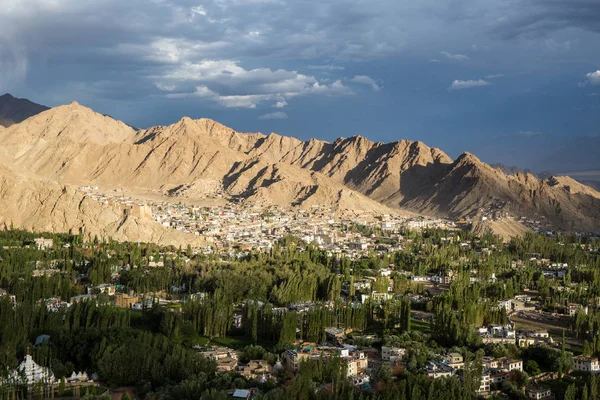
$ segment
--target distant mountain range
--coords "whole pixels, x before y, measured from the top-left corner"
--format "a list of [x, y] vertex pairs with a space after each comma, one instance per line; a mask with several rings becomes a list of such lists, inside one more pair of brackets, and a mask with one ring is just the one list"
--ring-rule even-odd
[[[389, 143], [373, 142], [361, 136], [338, 139], [331, 143], [315, 139], [304, 141], [275, 134], [240, 133], [209, 119], [192, 120], [186, 117], [174, 124], [139, 130], [76, 103], [44, 111], [22, 122], [0, 130], [0, 159], [9, 174], [20, 176], [11, 180], [45, 179], [64, 185], [98, 185], [104, 188], [146, 189], [165, 194], [175, 194], [193, 200], [207, 190], [222, 188], [226, 200], [266, 205], [271, 204], [289, 207], [327, 206], [339, 210], [360, 210], [374, 213], [407, 212], [453, 218], [465, 218], [477, 220], [479, 216], [500, 212], [536, 219], [543, 218], [557, 228], [600, 232], [600, 193], [568, 177], [556, 176], [541, 178], [526, 172], [492, 167], [467, 152], [453, 160], [442, 151], [419, 142], [403, 140]], [[11, 218], [19, 220], [19, 209], [14, 209]]]
[[[555, 175], [567, 175], [578, 181], [578, 182], [588, 186], [600, 192], [600, 169], [596, 170], [591, 169], [587, 170], [569, 170], [572, 172], [559, 173]], [[498, 163], [490, 165], [493, 167], [502, 170], [505, 174], [514, 175], [521, 173], [522, 174], [532, 174], [538, 178], [542, 179], [546, 179], [554, 175], [551, 171], [533, 172], [528, 169], [522, 169], [518, 167], [505, 165], [503, 164]], [[592, 150], [596, 152], [600, 151], [600, 148]]]
[[9, 94], [0, 96], [0, 126], [8, 127], [13, 124], [21, 122], [28, 118], [48, 109], [48, 107], [34, 103], [26, 99], [22, 99], [16, 98]]

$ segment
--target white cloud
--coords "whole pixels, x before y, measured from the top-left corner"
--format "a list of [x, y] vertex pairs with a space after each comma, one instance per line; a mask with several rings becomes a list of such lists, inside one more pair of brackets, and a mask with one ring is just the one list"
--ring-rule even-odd
[[337, 80], [329, 85], [318, 83], [320, 82], [315, 82], [311, 87], [306, 89], [303, 94], [309, 94], [307, 93], [315, 94], [319, 94], [333, 96], [340, 96], [351, 95], [355, 93], [348, 87], [343, 84], [341, 80]]
[[504, 74], [498, 73], [500, 74], [495, 74], [487, 75], [486, 78], [490, 79], [501, 78], [499, 77], [504, 77]]
[[[492, 64], [498, 71], [519, 70], [535, 65], [534, 60], [547, 59], [548, 47], [562, 46], [571, 50], [569, 57], [555, 61], [570, 61], [593, 53], [598, 31], [591, 18], [594, 1], [493, 0], [481, 3], [463, 0], [447, 3], [430, 0], [418, 2], [388, 0], [380, 2], [336, 0], [300, 2], [277, 0], [104, 0], [98, 13], [98, 3], [91, 0], [0, 0], [0, 60], [0, 85], [17, 88], [27, 75], [51, 77], [37, 83], [36, 92], [60, 97], [79, 98], [78, 90], [57, 91], [55, 87], [102, 81], [112, 82], [97, 96], [119, 96], [125, 92], [138, 99], [155, 95], [160, 89], [164, 96], [197, 96], [228, 106], [255, 107], [263, 101], [271, 111], [274, 103], [297, 96], [338, 95], [351, 94], [356, 85], [347, 79], [338, 82], [340, 71], [352, 69], [346, 76], [362, 73], [384, 79], [399, 65], [404, 51], [408, 57], [425, 58], [421, 61], [467, 64], [470, 56], [482, 62], [473, 66], [479, 70]], [[208, 60], [232, 60], [252, 60], [252, 66], [236, 64], [242, 70], [216, 69], [198, 74], [184, 64], [203, 65]], [[575, 64], [564, 62], [560, 73], [569, 76], [576, 68]], [[581, 71], [574, 73], [590, 85], [595, 78]], [[486, 72], [469, 75], [494, 83]], [[364, 62], [390, 56], [380, 64]], [[531, 73], [546, 73], [541, 65]], [[282, 68], [291, 76], [285, 77], [276, 68]], [[394, 22], [402, 14], [402, 27]], [[332, 82], [318, 79], [327, 74]], [[412, 68], [404, 72], [416, 77]], [[490, 45], [490, 51], [484, 51], [483, 44]], [[388, 62], [391, 68], [378, 68]], [[14, 45], [22, 49], [15, 55]], [[357, 64], [365, 70], [355, 71]]]
[[589, 83], [593, 85], [600, 85], [600, 70], [597, 70], [597, 71], [586, 74], [586, 77]]
[[162, 91], [166, 91], [171, 92], [175, 90], [177, 86], [173, 85], [164, 85], [160, 83], [156, 83], [155, 85], [157, 89], [161, 90]]
[[205, 16], [208, 14], [202, 5], [200, 5], [191, 8], [191, 12], [198, 15]]
[[271, 99], [271, 96], [267, 95], [237, 95], [223, 96], [217, 95], [217, 102], [221, 105], [227, 108], [247, 108], [254, 109], [260, 103], [267, 100]]
[[167, 94], [167, 98], [185, 98], [192, 97], [207, 98], [211, 98], [217, 100], [219, 98], [218, 94], [211, 90], [205, 86], [197, 86], [194, 91], [188, 92], [171, 93]]
[[356, 83], [370, 86], [371, 87], [373, 91], [380, 91], [381, 87], [377, 84], [375, 80], [368, 76], [364, 75], [356, 75], [349, 81]]
[[284, 112], [279, 111], [277, 112], [270, 113], [262, 115], [257, 119], [264, 120], [283, 119], [287, 119], [288, 117], [286, 113]]
[[439, 53], [443, 55], [446, 57], [446, 58], [459, 61], [464, 61], [469, 60], [471, 59], [467, 56], [462, 54], [455, 54], [444, 51], [443, 51]]
[[230, 45], [226, 42], [220, 41], [205, 42], [200, 40], [191, 40], [176, 38], [163, 37], [154, 40], [148, 45], [132, 45], [122, 44], [117, 47], [117, 51], [129, 56], [133, 53], [147, 60], [170, 64], [171, 63], [182, 63], [195, 60], [201, 55], [213, 54], [226, 48]]
[[230, 60], [207, 60], [195, 63], [187, 62], [175, 65], [160, 76], [154, 76], [155, 85], [160, 89], [169, 88], [175, 88], [168, 96], [172, 98], [191, 97], [198, 97], [210, 99], [224, 107], [233, 108], [255, 108], [259, 104], [265, 101], [276, 101], [274, 107], [279, 108], [285, 107], [288, 99], [298, 96], [312, 95], [341, 96], [354, 94], [351, 89], [338, 80], [330, 84], [319, 82], [315, 77], [284, 69], [274, 70], [267, 68], [260, 68], [248, 70], [239, 65], [239, 62]]
[[434, 63], [438, 63], [441, 62], [437, 59], [431, 59], [427, 62]]
[[453, 90], [467, 89], [469, 88], [486, 86], [490, 85], [490, 83], [484, 80], [480, 79], [478, 80], [466, 80], [468, 81], [460, 80], [454, 80], [448, 90], [452, 91]]

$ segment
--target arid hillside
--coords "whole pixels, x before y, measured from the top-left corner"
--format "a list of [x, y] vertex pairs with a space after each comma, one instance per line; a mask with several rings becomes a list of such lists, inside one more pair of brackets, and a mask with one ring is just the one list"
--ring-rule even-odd
[[82, 232], [87, 239], [97, 238], [112, 238], [116, 240], [151, 242], [178, 246], [185, 243], [202, 244], [203, 240], [199, 237], [185, 234], [175, 230], [167, 229], [152, 219], [151, 211], [146, 205], [136, 205], [126, 206], [118, 204], [106, 204], [93, 200], [75, 187], [54, 182], [22, 177], [0, 164], [0, 225], [0, 229], [16, 228], [47, 232]]
[[275, 134], [241, 133], [209, 119], [192, 120], [186, 117], [171, 125], [139, 130], [75, 103], [42, 112], [18, 124], [0, 130], [0, 156], [8, 167], [30, 177], [55, 181], [62, 185], [98, 185], [109, 188], [146, 189], [191, 198], [221, 187], [227, 200], [265, 205], [300, 206], [322, 205], [336, 209], [384, 213], [401, 210], [456, 219], [467, 218], [474, 220], [491, 212], [545, 219], [557, 228], [569, 230], [600, 231], [600, 193], [567, 177], [538, 178], [528, 173], [509, 174], [481, 162], [475, 155], [464, 153], [454, 161], [442, 151], [419, 142], [403, 140], [389, 143], [376, 143], [360, 136], [338, 139], [331, 143], [314, 139], [304, 141]]

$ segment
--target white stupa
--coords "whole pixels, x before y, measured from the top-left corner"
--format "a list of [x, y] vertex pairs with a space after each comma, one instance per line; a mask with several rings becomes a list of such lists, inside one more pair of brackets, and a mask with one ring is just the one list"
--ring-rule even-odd
[[13, 382], [20, 384], [34, 385], [39, 382], [42, 382], [46, 384], [53, 384], [55, 380], [53, 372], [48, 368], [42, 367], [35, 363], [28, 350], [28, 353], [25, 357], [24, 361], [11, 373], [9, 379]]

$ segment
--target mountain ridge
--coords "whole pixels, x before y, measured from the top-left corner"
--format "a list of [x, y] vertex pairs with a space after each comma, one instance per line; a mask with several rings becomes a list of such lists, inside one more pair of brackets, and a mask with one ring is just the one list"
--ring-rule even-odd
[[19, 123], [32, 116], [36, 115], [41, 112], [49, 109], [48, 107], [29, 101], [31, 100], [17, 98], [8, 93], [0, 96], [0, 127], [7, 127], [16, 123]]
[[210, 186], [222, 186], [229, 200], [259, 204], [303, 207], [321, 205], [338, 209], [361, 210], [375, 213], [402, 212], [418, 213], [455, 219], [464, 218], [475, 219], [488, 215], [508, 214], [530, 218], [542, 217], [558, 229], [600, 232], [600, 193], [569, 178], [555, 177], [541, 179], [527, 172], [506, 173], [483, 162], [473, 154], [465, 152], [453, 160], [441, 150], [418, 141], [400, 140], [387, 143], [375, 142], [358, 135], [329, 142], [316, 139], [305, 141], [277, 134], [241, 133], [206, 117], [195, 120], [185, 117], [173, 124], [138, 130], [74, 102], [45, 111], [21, 123], [0, 130], [0, 154], [10, 166], [41, 178], [74, 184], [95, 184], [111, 187], [132, 187], [171, 193], [182, 187], [204, 187], [206, 182], [214, 182]]

